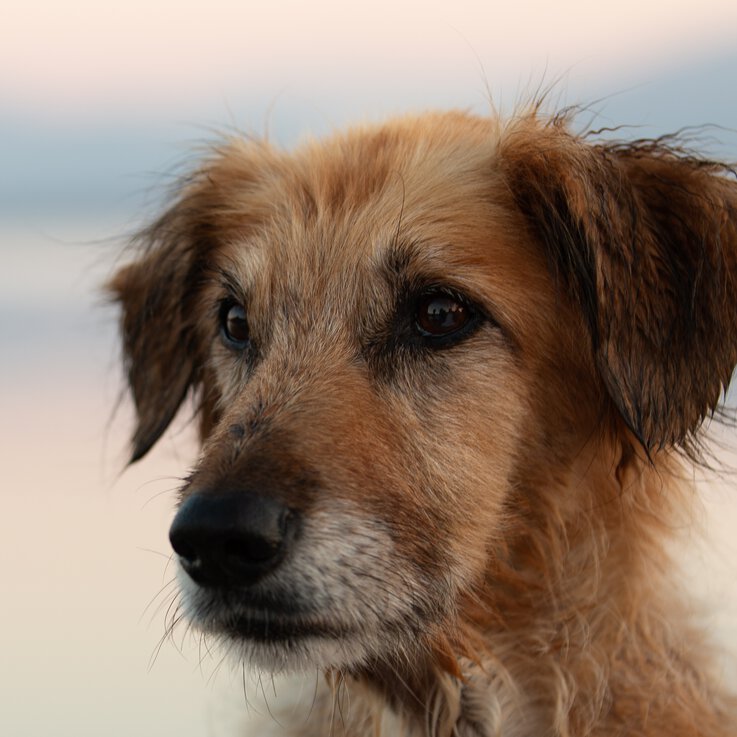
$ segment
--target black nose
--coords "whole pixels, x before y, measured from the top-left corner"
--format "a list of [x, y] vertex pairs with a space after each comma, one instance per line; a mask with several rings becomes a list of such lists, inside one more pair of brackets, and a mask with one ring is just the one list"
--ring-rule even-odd
[[169, 536], [173, 548], [178, 555], [182, 566], [192, 579], [203, 586], [248, 586], [277, 567], [285, 556], [296, 529], [297, 514], [273, 499], [248, 493], [229, 492], [220, 494], [201, 492], [189, 496], [179, 509], [171, 526]]

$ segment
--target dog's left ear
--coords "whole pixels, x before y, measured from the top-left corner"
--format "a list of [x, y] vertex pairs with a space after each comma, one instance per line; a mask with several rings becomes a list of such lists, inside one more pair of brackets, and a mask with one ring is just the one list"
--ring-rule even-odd
[[569, 133], [562, 121], [543, 124], [531, 117], [510, 128], [501, 142], [500, 161], [515, 200], [543, 244], [555, 279], [566, 289], [588, 323], [594, 359], [604, 385], [623, 418], [648, 451], [687, 442], [708, 413], [713, 412], [737, 362], [737, 183], [725, 177], [727, 167], [690, 156], [658, 140], [627, 145], [591, 144]]

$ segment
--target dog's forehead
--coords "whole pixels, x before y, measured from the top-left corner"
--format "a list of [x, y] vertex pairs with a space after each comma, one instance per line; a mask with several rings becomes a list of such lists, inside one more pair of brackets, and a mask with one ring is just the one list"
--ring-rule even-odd
[[413, 120], [403, 120], [388, 126], [358, 130], [321, 142], [309, 143], [291, 154], [276, 155], [256, 174], [251, 196], [258, 204], [249, 206], [258, 213], [257, 224], [230, 238], [220, 250], [220, 259], [247, 289], [298, 292], [329, 289], [334, 298], [355, 293], [402, 253], [410, 266], [429, 276], [447, 269], [469, 270], [484, 258], [498, 261], [502, 233], [510, 232], [508, 195], [495, 162], [498, 136], [489, 121], [454, 114]]
[[[291, 154], [271, 153], [260, 161], [243, 202], [243, 218], [249, 227], [239, 227], [221, 242], [216, 259], [220, 268], [230, 273], [257, 312], [274, 315], [277, 308], [294, 319], [312, 309], [335, 314], [361, 314], [372, 305], [389, 304], [401, 281], [389, 274], [397, 265], [420, 284], [446, 284], [485, 304], [517, 334], [524, 334], [552, 312], [553, 300], [544, 255], [525, 231], [523, 218], [513, 203], [498, 158], [500, 133], [489, 121], [455, 114], [403, 121], [379, 128], [354, 131], [323, 142], [309, 143]], [[224, 165], [238, 171], [240, 166], [225, 158]]]

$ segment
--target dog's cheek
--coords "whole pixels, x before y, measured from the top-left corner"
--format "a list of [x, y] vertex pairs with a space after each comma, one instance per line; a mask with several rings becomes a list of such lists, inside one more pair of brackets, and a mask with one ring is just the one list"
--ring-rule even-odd
[[515, 358], [496, 341], [480, 349], [459, 352], [446, 358], [446, 380], [432, 392], [415, 391], [413, 426], [407, 426], [405, 433], [415, 445], [409, 453], [421, 461], [421, 476], [427, 479], [425, 487], [417, 490], [421, 497], [426, 519], [435, 520], [436, 529], [423, 532], [435, 547], [442, 545], [448, 568], [453, 574], [456, 590], [474, 584], [487, 566], [490, 546], [503, 534], [505, 501], [508, 496], [522, 428], [530, 411], [524, 389], [527, 380]]

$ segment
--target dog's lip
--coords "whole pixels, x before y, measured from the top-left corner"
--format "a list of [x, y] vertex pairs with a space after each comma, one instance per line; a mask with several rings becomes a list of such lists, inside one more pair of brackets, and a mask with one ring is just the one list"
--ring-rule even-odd
[[204, 607], [210, 612], [206, 627], [232, 638], [261, 642], [281, 642], [311, 637], [338, 639], [350, 634], [349, 628], [346, 624], [333, 621], [329, 614], [281, 596], [244, 596], [242, 592], [220, 592], [218, 596]]
[[319, 620], [294, 617], [288, 617], [280, 616], [268, 611], [256, 611], [229, 617], [221, 623], [221, 627], [225, 634], [236, 639], [243, 639], [260, 642], [280, 642], [297, 640], [312, 637], [328, 639], [339, 639], [349, 634], [345, 628]]

